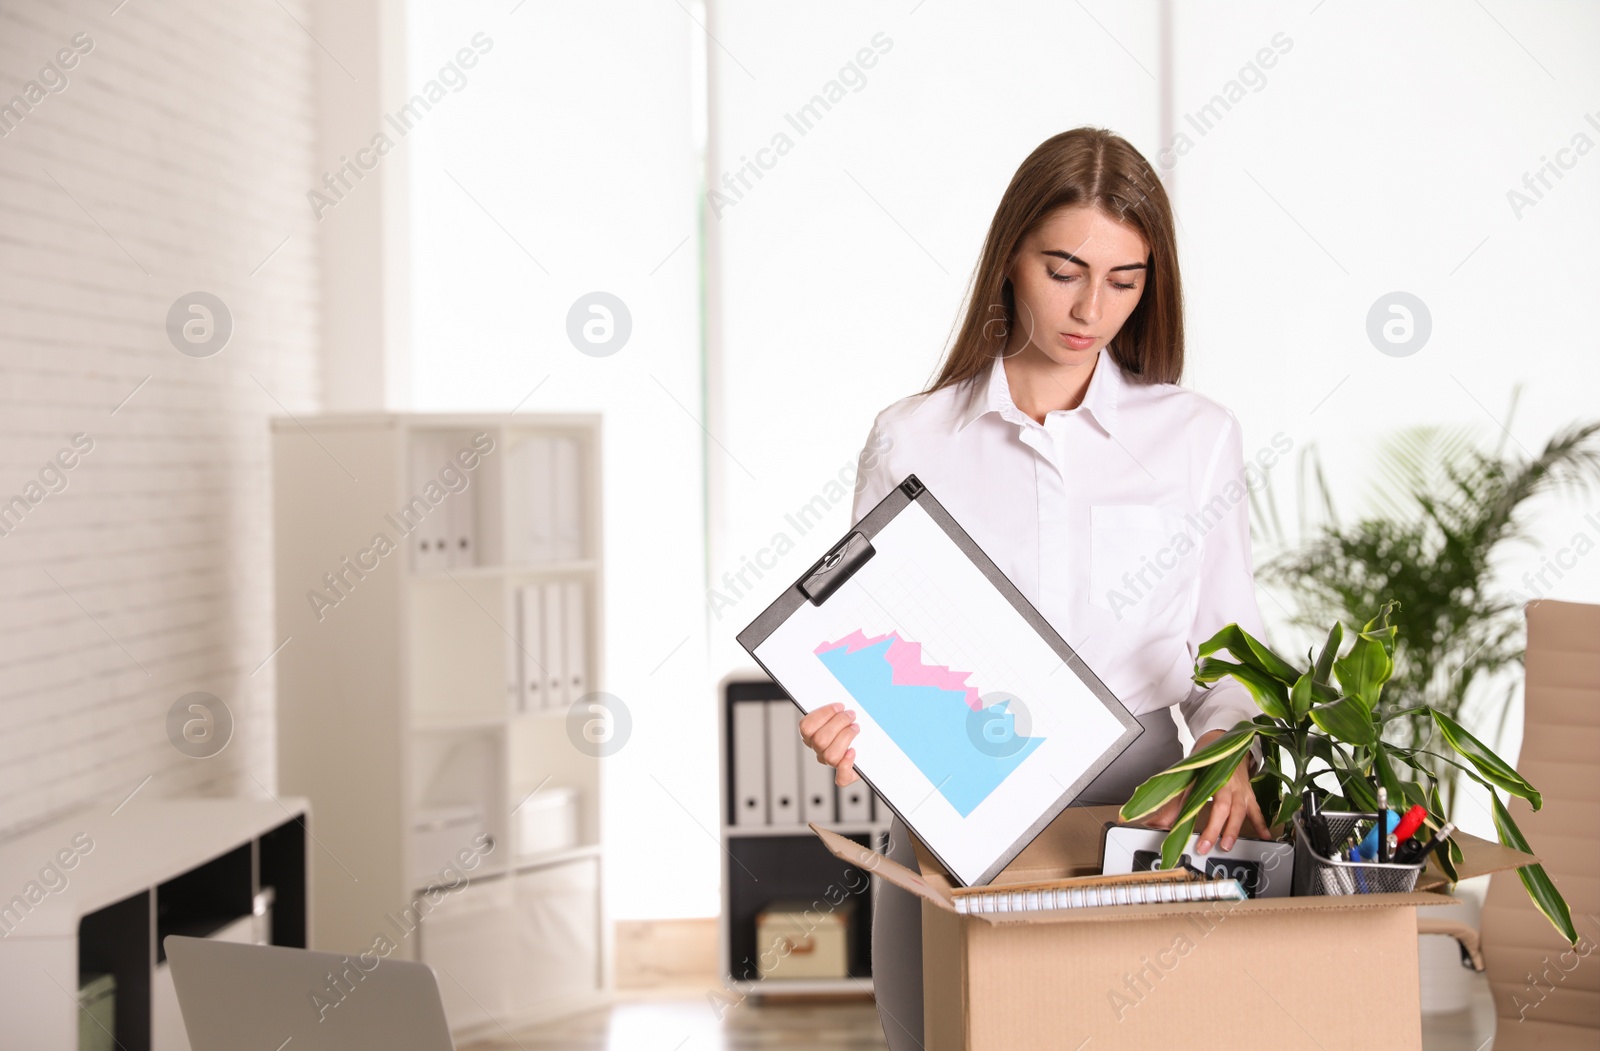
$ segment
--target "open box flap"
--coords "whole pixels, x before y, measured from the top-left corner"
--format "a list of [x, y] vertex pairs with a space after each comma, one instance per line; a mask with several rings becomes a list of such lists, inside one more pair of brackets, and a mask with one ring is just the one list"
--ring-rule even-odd
[[[1522, 867], [1539, 862], [1537, 856], [1462, 832], [1458, 831], [1452, 836], [1462, 849], [1463, 861], [1456, 866], [1459, 879], [1464, 879]], [[1449, 882], [1433, 857], [1418, 879], [1418, 890], [1446, 886]]]
[[943, 887], [936, 886], [897, 862], [833, 831], [823, 828], [813, 822], [807, 824], [833, 855], [935, 904], [951, 912], [956, 911], [953, 902]]
[[[1099, 874], [1101, 867], [1102, 843], [1106, 824], [1117, 822], [1118, 807], [1113, 806], [1071, 807], [1064, 810], [993, 879], [986, 886], [994, 887], [1068, 877]], [[949, 873], [913, 833], [911, 838], [922, 875], [943, 888], [957, 885]]]
[[1114, 806], [1068, 807], [1031, 842], [1013, 860], [989, 885], [994, 886], [1100, 873], [1105, 825], [1118, 822], [1118, 808]]

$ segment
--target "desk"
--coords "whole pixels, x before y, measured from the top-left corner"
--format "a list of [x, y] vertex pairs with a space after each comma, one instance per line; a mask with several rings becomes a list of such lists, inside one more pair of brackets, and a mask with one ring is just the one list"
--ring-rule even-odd
[[170, 932], [209, 936], [249, 915], [262, 889], [271, 888], [274, 900], [268, 937], [272, 944], [308, 948], [308, 805], [304, 799], [146, 799], [136, 795], [113, 813], [111, 804], [76, 812], [0, 844], [0, 1009], [6, 1046], [39, 1051], [73, 1051], [78, 1045], [79, 1010], [75, 1001], [81, 973], [110, 973], [116, 978], [116, 1041], [126, 1051], [150, 1051], [168, 1043], [152, 1032], [152, 990], [165, 965], [159, 939]]

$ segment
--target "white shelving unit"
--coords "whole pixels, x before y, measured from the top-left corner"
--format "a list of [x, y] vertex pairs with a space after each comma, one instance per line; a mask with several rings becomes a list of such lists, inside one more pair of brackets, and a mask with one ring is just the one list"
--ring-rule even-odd
[[[804, 823], [779, 826], [733, 823], [739, 802], [735, 793], [735, 749], [732, 741], [734, 705], [786, 700], [788, 695], [756, 666], [727, 675], [719, 686], [719, 742], [721, 801], [722, 886], [719, 925], [719, 969], [728, 990], [745, 996], [831, 996], [871, 993], [870, 958], [871, 903], [877, 879], [835, 858]], [[755, 963], [763, 947], [756, 944], [755, 915], [769, 902], [788, 898], [817, 902], [820, 912], [828, 908], [830, 886], [835, 896], [863, 885], [843, 877], [851, 869], [866, 881], [866, 889], [851, 891], [856, 920], [850, 976], [842, 978], [783, 978], [781, 963], [769, 976], [761, 977]], [[871, 821], [862, 822], [827, 821], [825, 826], [882, 853], [887, 851], [891, 814], [882, 802], [874, 798]]]
[[[588, 704], [602, 688], [601, 429], [598, 415], [386, 415], [301, 417], [273, 421], [280, 789], [312, 800], [321, 864], [315, 868], [312, 948], [355, 953], [386, 936], [402, 956], [433, 964], [457, 1039], [604, 1004], [613, 986], [612, 931], [601, 901], [601, 758], [579, 731], [596, 718]], [[539, 816], [539, 841], [519, 843], [519, 817]], [[577, 809], [543, 806], [570, 789]]]
[[[95, 1042], [127, 1051], [187, 1051], [189, 1046], [162, 942], [169, 933], [305, 948], [309, 852], [307, 802], [294, 797], [161, 799], [140, 792], [122, 803], [83, 809], [0, 844], [0, 884], [17, 896], [0, 903], [0, 1047], [61, 1051], [78, 1047], [81, 1029]], [[113, 983], [109, 1024], [80, 1009], [75, 995], [90, 979], [102, 984]]]

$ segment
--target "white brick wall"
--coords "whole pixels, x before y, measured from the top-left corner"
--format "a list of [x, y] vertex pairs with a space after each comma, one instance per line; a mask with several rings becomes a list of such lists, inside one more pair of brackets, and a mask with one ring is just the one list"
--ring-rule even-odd
[[[88, 434], [94, 448], [0, 540], [0, 835], [89, 801], [113, 807], [149, 777], [141, 792], [164, 794], [273, 787], [272, 665], [252, 674], [273, 649], [267, 417], [313, 410], [318, 402], [316, 225], [304, 198], [315, 174], [314, 43], [307, 0], [218, 5], [192, 0], [65, 3], [7, 0], [0, 4], [0, 107], [38, 82], [45, 94], [20, 120], [0, 109], [0, 427], [0, 505], [20, 495], [76, 433]], [[222, 697], [236, 718], [232, 741], [212, 759], [186, 758], [168, 742], [164, 720], [175, 699], [195, 689]], [[181, 355], [166, 336], [166, 312], [178, 296], [197, 289], [220, 295], [234, 317], [231, 341], [211, 358]], [[46, 65], [79, 34], [79, 53], [63, 87]]]

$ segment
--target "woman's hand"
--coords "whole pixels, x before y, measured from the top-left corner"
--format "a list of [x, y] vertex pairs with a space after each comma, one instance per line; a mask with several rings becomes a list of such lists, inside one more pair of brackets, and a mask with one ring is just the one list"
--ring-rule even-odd
[[819, 763], [836, 767], [836, 786], [845, 786], [860, 778], [853, 768], [854, 750], [848, 746], [859, 731], [854, 710], [845, 710], [843, 703], [837, 702], [820, 707], [804, 716], [798, 725], [802, 741], [816, 752]]
[[[1228, 780], [1212, 797], [1208, 817], [1196, 845], [1197, 854], [1206, 854], [1215, 842], [1225, 851], [1232, 849], [1246, 820], [1251, 823], [1253, 834], [1262, 839], [1270, 839], [1270, 833], [1251, 786], [1248, 755], [1237, 766]], [[1189, 794], [1187, 789], [1155, 811], [1147, 820], [1150, 825], [1170, 829]], [[1197, 740], [1191, 754], [1209, 745], [1225, 732], [1219, 729], [1205, 733]]]

